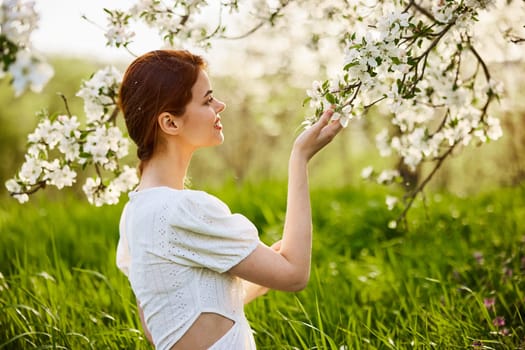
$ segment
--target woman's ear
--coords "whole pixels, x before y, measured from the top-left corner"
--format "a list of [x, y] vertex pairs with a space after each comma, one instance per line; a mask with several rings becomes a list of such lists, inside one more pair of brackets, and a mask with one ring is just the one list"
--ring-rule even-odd
[[168, 112], [164, 112], [158, 115], [158, 123], [161, 130], [165, 133], [169, 135], [177, 135], [179, 132], [182, 126], [182, 118], [179, 118]]

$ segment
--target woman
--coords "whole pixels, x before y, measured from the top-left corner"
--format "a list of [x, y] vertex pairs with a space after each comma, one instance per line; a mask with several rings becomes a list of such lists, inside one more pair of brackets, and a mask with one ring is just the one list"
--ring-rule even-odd
[[131, 193], [122, 215], [120, 227], [121, 236], [117, 250], [117, 265], [127, 274], [137, 299], [142, 322], [147, 335], [157, 349], [194, 349], [233, 350], [256, 349], [253, 336], [243, 311], [243, 305], [266, 292], [268, 288], [286, 291], [299, 291], [307, 285], [310, 269], [312, 229], [307, 173], [307, 165], [312, 156], [329, 143], [341, 129], [340, 122], [330, 122], [332, 110], [326, 111], [317, 123], [299, 135], [294, 144], [289, 161], [289, 178], [286, 217], [281, 241], [269, 247], [259, 241], [256, 227], [242, 215], [232, 214], [227, 206], [217, 198], [204, 192], [184, 189], [184, 180], [193, 153], [199, 148], [220, 145], [224, 140], [220, 114], [226, 105], [214, 97], [203, 59], [186, 51], [160, 50], [145, 54], [131, 63], [124, 76], [119, 97], [129, 135], [136, 144], [141, 178], [137, 189]]

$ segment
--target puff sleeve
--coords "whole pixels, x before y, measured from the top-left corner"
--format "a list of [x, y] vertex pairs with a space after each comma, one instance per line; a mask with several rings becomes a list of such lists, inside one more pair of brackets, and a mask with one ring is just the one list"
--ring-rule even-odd
[[257, 246], [259, 242], [257, 228], [245, 216], [238, 214], [232, 214], [228, 206], [217, 198], [205, 192], [199, 191], [190, 191], [171, 209], [168, 221], [171, 232], [169, 236], [170, 259], [179, 264], [187, 266], [208, 268], [219, 273], [227, 271], [248, 256]]

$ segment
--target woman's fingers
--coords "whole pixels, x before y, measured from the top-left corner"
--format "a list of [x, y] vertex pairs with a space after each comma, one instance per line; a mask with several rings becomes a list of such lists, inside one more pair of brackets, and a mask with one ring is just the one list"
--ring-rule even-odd
[[331, 118], [334, 113], [334, 106], [331, 106], [331, 108], [325, 111], [322, 116], [320, 121], [320, 125], [321, 129], [319, 131], [321, 137], [324, 138], [326, 137], [330, 142], [343, 127], [339, 120], [331, 120]]
[[330, 131], [335, 132], [334, 136], [341, 130], [343, 129], [343, 124], [342, 126], [341, 121], [339, 118], [338, 120], [334, 120], [328, 125], [325, 127], [330, 129]]
[[324, 111], [317, 123], [320, 129], [321, 128], [322, 128], [328, 124], [334, 112], [335, 106], [330, 106], [330, 108]]
[[296, 139], [294, 147], [304, 153], [308, 160], [331, 141], [338, 133], [343, 128], [339, 121], [331, 121], [334, 112], [335, 106], [331, 106], [330, 108], [323, 112], [319, 120], [310, 128], [306, 130]]
[[280, 250], [281, 246], [282, 240], [280, 240], [271, 245], [271, 249], [277, 252]]

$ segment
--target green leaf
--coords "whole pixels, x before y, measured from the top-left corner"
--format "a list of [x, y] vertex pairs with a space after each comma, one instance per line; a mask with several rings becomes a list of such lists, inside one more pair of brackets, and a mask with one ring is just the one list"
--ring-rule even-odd
[[332, 104], [336, 104], [336, 99], [334, 95], [330, 93], [327, 93], [325, 96], [326, 100], [330, 103]]
[[347, 64], [344, 66], [343, 70], [348, 71], [348, 69], [349, 69], [354, 66], [358, 65], [360, 63], [357, 61], [353, 61], [355, 62], [351, 62]]
[[311, 101], [311, 97], [308, 97], [304, 99], [302, 105], [303, 107], [308, 103]]

